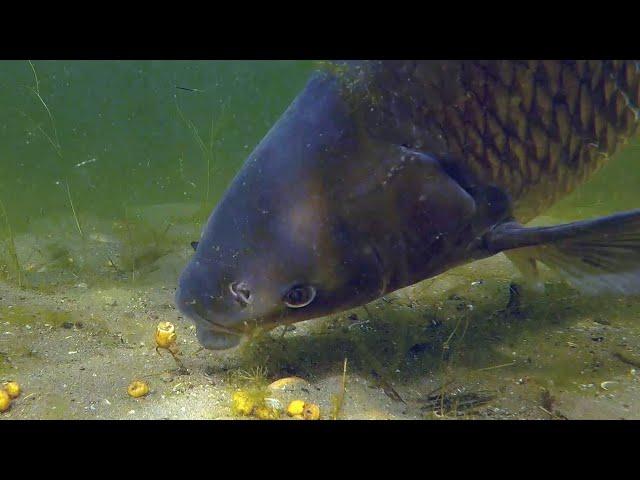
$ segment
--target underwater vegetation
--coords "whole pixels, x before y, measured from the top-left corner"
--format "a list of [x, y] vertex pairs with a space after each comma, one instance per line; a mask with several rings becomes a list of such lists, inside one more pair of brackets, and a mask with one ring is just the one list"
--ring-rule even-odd
[[[113, 215], [111, 220], [96, 215], [95, 207], [103, 204], [105, 200], [94, 195], [76, 195], [72, 186], [83, 180], [93, 183], [86, 175], [78, 176], [98, 163], [98, 158], [75, 163], [77, 153], [65, 127], [69, 119], [61, 120], [55, 112], [63, 106], [54, 106], [46, 92], [52, 78], [42, 78], [39, 67], [29, 60], [23, 86], [26, 95], [24, 108], [18, 108], [32, 139], [43, 138], [45, 147], [54, 152], [61, 178], [50, 191], [58, 193], [58, 201], [64, 202], [61, 210], [42, 215], [22, 215], [21, 222], [27, 221], [27, 231], [15, 229], [11, 221], [11, 206], [0, 200], [0, 274], [4, 280], [17, 286], [43, 292], [61, 291], [77, 284], [90, 286], [142, 281], [165, 266], [163, 260], [179, 251], [182, 256], [190, 254], [189, 244], [199, 237], [200, 226], [209, 214], [214, 196], [212, 182], [215, 172], [220, 136], [231, 118], [226, 114], [230, 97], [212, 109], [207, 135], [201, 135], [199, 128], [187, 115], [176, 92], [173, 96], [173, 113], [176, 119], [175, 128], [190, 136], [192, 144], [198, 148], [206, 175], [199, 177], [187, 173], [182, 153], [175, 163], [176, 176], [201, 193], [198, 201], [135, 206], [125, 199], [113, 198], [121, 203], [120, 215]], [[194, 95], [205, 91], [184, 88]], [[121, 177], [124, 184], [128, 178]]]
[[9, 281], [15, 281], [19, 287], [22, 287], [23, 281], [23, 274], [19, 259], [17, 254], [14, 235], [4, 204], [0, 198], [0, 214], [2, 217], [3, 228], [2, 233], [2, 247], [0, 250], [0, 272], [5, 279]]
[[[639, 418], [640, 308], [636, 298], [585, 298], [547, 272], [544, 293], [536, 296], [524, 292], [518, 310], [506, 310], [516, 273], [502, 257], [457, 270], [344, 313], [264, 332], [258, 331], [235, 351], [223, 353], [202, 352], [189, 321], [174, 310], [173, 297], [177, 276], [193, 253], [190, 243], [198, 240], [206, 218], [253, 145], [260, 139], [306, 79], [310, 65], [204, 67], [190, 63], [170, 68], [161, 64], [75, 66], [26, 61], [6, 68], [20, 74], [0, 77], [0, 96], [24, 84], [10, 104], [24, 113], [0, 122], [1, 185], [0, 196], [0, 383], [17, 382], [23, 393], [14, 400], [6, 386], [0, 393], [10, 405], [0, 418], [240, 418], [244, 419], [457, 418]], [[552, 214], [557, 218], [575, 220], [637, 207], [638, 147], [634, 146], [608, 166], [586, 188], [564, 200]]]
[[[131, 208], [123, 220], [110, 222], [89, 217], [84, 223], [83, 236], [69, 231], [73, 220], [59, 217], [33, 223], [32, 232], [15, 234], [0, 205], [0, 222], [4, 222], [4, 228], [0, 228], [0, 241], [4, 247], [0, 254], [0, 274], [4, 280], [21, 288], [44, 292], [61, 291], [74, 285], [114, 285], [143, 281], [155, 272], [167, 267], [166, 261], [175, 262], [175, 269], [179, 268], [175, 255], [187, 256], [190, 252], [189, 240], [197, 237], [197, 224], [189, 217], [177, 220], [168, 215], [161, 220], [152, 217], [157, 213], [152, 209]], [[189, 211], [197, 211], [194, 205]]]

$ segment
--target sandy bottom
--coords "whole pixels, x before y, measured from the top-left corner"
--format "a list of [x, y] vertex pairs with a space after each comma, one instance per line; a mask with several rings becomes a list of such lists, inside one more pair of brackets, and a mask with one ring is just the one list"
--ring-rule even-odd
[[[520, 310], [504, 311], [515, 270], [502, 255], [463, 267], [376, 301], [367, 307], [254, 336], [234, 351], [220, 352], [201, 351], [190, 322], [179, 315], [173, 304], [175, 278], [190, 254], [187, 248], [161, 255], [150, 263], [154, 266], [134, 279], [107, 282], [74, 280], [57, 289], [26, 289], [0, 282], [0, 381], [17, 380], [24, 391], [0, 419], [219, 419], [238, 418], [231, 409], [233, 393], [247, 386], [238, 379], [246, 376], [265, 383], [293, 375], [307, 381], [275, 392], [270, 395], [284, 405], [296, 398], [319, 404], [322, 418], [330, 418], [334, 396], [342, 391], [343, 365], [347, 359], [346, 391], [339, 419], [639, 419], [640, 411], [640, 301], [636, 298], [584, 298], [552, 276], [547, 276], [545, 293], [524, 292]], [[170, 321], [176, 325], [180, 355], [187, 371], [180, 370], [168, 352], [156, 353], [153, 335], [159, 321]], [[147, 382], [151, 392], [137, 400], [127, 394], [127, 385], [138, 378]], [[102, 238], [95, 245], [109, 245]]]

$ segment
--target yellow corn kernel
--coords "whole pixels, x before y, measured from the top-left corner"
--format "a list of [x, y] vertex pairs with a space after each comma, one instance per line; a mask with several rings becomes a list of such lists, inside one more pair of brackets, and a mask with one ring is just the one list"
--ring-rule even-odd
[[240, 415], [247, 416], [251, 415], [252, 411], [254, 410], [255, 404], [254, 402], [246, 392], [242, 391], [238, 391], [233, 394], [232, 403], [232, 409], [234, 413]]
[[4, 390], [0, 389], [0, 412], [4, 412], [8, 410], [10, 408], [11, 404], [11, 398], [8, 393]]
[[304, 405], [304, 410], [302, 414], [304, 419], [307, 420], [318, 420], [320, 417], [320, 411], [319, 406], [315, 404], [310, 404], [308, 403]]
[[279, 418], [279, 414], [277, 410], [270, 408], [266, 406], [262, 406], [255, 409], [254, 414], [257, 418], [264, 420], [274, 420]]
[[169, 322], [160, 322], [157, 326], [155, 334], [155, 340], [158, 347], [163, 348], [168, 348], [175, 344], [177, 339], [177, 335], [173, 324]]
[[16, 398], [20, 395], [21, 391], [20, 385], [16, 382], [15, 381], [11, 381], [4, 384], [4, 388], [5, 390], [12, 399]]
[[304, 401], [300, 400], [293, 400], [289, 405], [286, 412], [289, 416], [302, 415], [304, 411], [305, 403]]
[[148, 384], [142, 381], [133, 381], [128, 387], [127, 391], [130, 396], [134, 398], [139, 398], [144, 396], [149, 393], [149, 388]]

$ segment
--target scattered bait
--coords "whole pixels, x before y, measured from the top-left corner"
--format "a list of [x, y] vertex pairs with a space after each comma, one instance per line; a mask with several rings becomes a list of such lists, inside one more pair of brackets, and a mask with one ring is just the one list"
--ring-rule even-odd
[[11, 404], [11, 398], [9, 394], [4, 390], [0, 390], [0, 412], [4, 412], [8, 410], [10, 408]]
[[320, 410], [318, 405], [311, 403], [307, 403], [301, 400], [293, 400], [288, 406], [286, 411], [287, 415], [293, 418], [299, 419], [312, 420], [318, 420], [320, 417]]
[[20, 394], [21, 393], [21, 389], [20, 385], [16, 382], [15, 381], [11, 381], [9, 382], [8, 382], [3, 385], [4, 389], [11, 398], [13, 399], [17, 398]]
[[168, 349], [176, 343], [177, 339], [177, 335], [173, 324], [165, 321], [166, 322], [160, 322], [157, 326], [155, 334], [155, 339], [156, 343], [159, 348], [164, 348]]
[[303, 418], [306, 420], [319, 420], [320, 418], [320, 410], [318, 405], [314, 404], [306, 404], [304, 405]]
[[156, 351], [159, 355], [159, 349], [166, 349], [172, 356], [177, 365], [178, 365], [180, 374], [188, 374], [188, 371], [178, 356], [179, 353], [177, 343], [177, 334], [175, 330], [175, 326], [170, 322], [165, 321], [158, 324], [155, 333]]
[[142, 381], [133, 381], [128, 387], [127, 391], [130, 396], [134, 398], [139, 398], [145, 396], [149, 393], [149, 388], [148, 384]]
[[289, 405], [286, 412], [287, 414], [288, 415], [292, 417], [298, 415], [302, 415], [304, 411], [305, 407], [305, 402], [301, 400], [293, 400]]
[[255, 403], [245, 391], [239, 391], [234, 393], [232, 400], [232, 411], [236, 414], [244, 416], [249, 416], [254, 411]]
[[275, 420], [280, 418], [280, 413], [275, 409], [271, 408], [267, 406], [262, 406], [255, 408], [253, 413], [258, 419], [265, 420]]

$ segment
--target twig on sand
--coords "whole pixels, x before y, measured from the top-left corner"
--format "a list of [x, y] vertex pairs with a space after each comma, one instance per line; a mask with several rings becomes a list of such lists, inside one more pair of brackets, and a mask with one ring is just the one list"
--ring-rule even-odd
[[564, 415], [558, 412], [554, 413], [548, 410], [542, 406], [538, 405], [537, 407], [544, 412], [554, 419], [567, 420], [569, 419]]
[[333, 397], [333, 404], [332, 419], [337, 420], [342, 410], [343, 405], [346, 392], [346, 379], [347, 363], [347, 359], [345, 356], [343, 367], [343, 373], [341, 391]]
[[477, 370], [478, 371], [485, 371], [512, 366], [516, 364], [516, 361], [515, 361], [508, 363], [499, 365], [482, 368]]
[[555, 415], [551, 412], [545, 408], [539, 405], [537, 407], [544, 412], [553, 418], [555, 418]]
[[372, 369], [371, 372], [372, 375], [378, 384], [382, 389], [386, 395], [390, 398], [395, 401], [400, 402], [406, 405], [406, 401], [402, 398], [389, 382], [380, 374], [375, 370]]
[[[178, 366], [178, 372], [181, 374], [188, 374], [188, 370], [184, 365], [183, 363], [177, 355], [176, 351], [175, 353], [171, 348], [162, 348], [165, 350], [169, 351], [169, 352]], [[156, 351], [159, 355], [160, 353], [160, 347], [156, 347]]]

